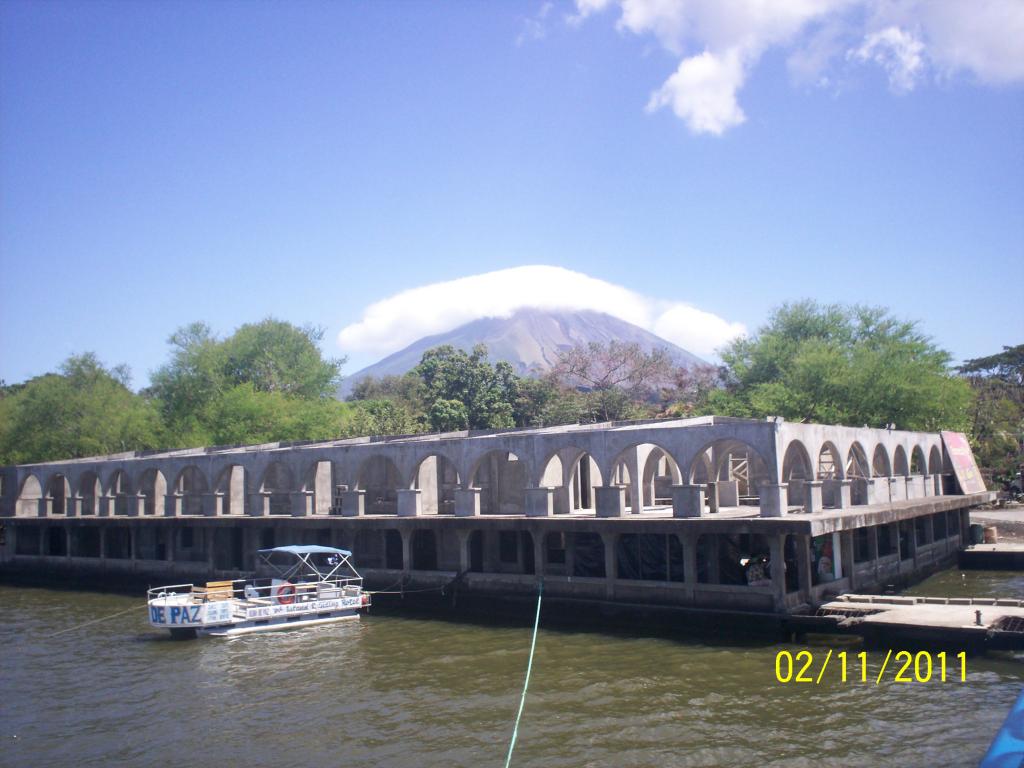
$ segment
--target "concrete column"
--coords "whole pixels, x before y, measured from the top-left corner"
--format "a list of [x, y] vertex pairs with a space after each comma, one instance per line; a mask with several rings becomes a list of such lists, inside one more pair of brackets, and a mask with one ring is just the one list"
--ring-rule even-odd
[[456, 516], [460, 516], [475, 517], [481, 515], [480, 508], [481, 489], [477, 488], [464, 489], [458, 488], [454, 490], [455, 503], [454, 508]]
[[815, 480], [813, 481], [804, 481], [804, 508], [806, 513], [811, 514], [823, 511], [823, 482]]
[[801, 598], [805, 602], [809, 602], [811, 598], [812, 578], [812, 571], [810, 551], [810, 536], [806, 535], [798, 535], [795, 537], [796, 543], [796, 556], [797, 564], [798, 586]]
[[412, 538], [412, 531], [404, 528], [398, 531], [401, 535], [402, 547], [402, 559], [403, 557], [402, 570], [404, 574], [412, 570], [411, 542]]
[[422, 498], [420, 489], [397, 489], [397, 514], [401, 517], [417, 517], [422, 515]]
[[921, 495], [924, 497], [929, 497], [935, 495], [935, 488], [933, 478], [931, 475], [926, 474], [922, 476], [921, 483], [922, 484], [921, 491]]
[[159, 533], [163, 536], [165, 544], [165, 559], [169, 562], [174, 562], [176, 558], [177, 542], [177, 533], [176, 526], [168, 525], [157, 529]]
[[128, 516], [135, 517], [141, 516], [145, 514], [145, 506], [146, 496], [142, 492], [132, 495], [127, 495], [127, 510]]
[[760, 511], [760, 517], [781, 517], [786, 513], [788, 501], [787, 488], [785, 484], [765, 483], [759, 487]]
[[704, 536], [705, 555], [708, 566], [708, 582], [714, 584], [720, 583], [720, 563], [719, 540], [717, 534], [709, 534]]
[[628, 453], [625, 459], [625, 463], [628, 469], [630, 475], [631, 483], [629, 487], [629, 497], [628, 501], [632, 514], [638, 514], [642, 512], [643, 506], [643, 479], [639, 459], [639, 452], [637, 448], [633, 448]]
[[[865, 478], [861, 481], [865, 483], [865, 496], [867, 505], [872, 505], [881, 503], [888, 500], [888, 486], [885, 478]], [[878, 479], [886, 482], [885, 490], [880, 492], [879, 488]], [[885, 499], [881, 498], [883, 493], [886, 497]]]
[[719, 506], [718, 487], [716, 482], [713, 481], [706, 484], [706, 495], [705, 499], [709, 509], [709, 513], [713, 514], [718, 513], [720, 507]]
[[724, 507], [734, 507], [739, 506], [739, 500], [738, 481], [734, 480], [720, 481], [716, 483], [718, 495], [718, 500], [719, 508]]
[[822, 481], [823, 500], [826, 500], [829, 506], [836, 509], [844, 509], [849, 508], [852, 504], [852, 481], [830, 478]]
[[65, 499], [65, 514], [69, 517], [76, 517], [81, 515], [81, 509], [83, 501], [83, 497], [79, 495], [74, 495]]
[[554, 488], [550, 487], [543, 487], [541, 488], [528, 488], [525, 492], [525, 512], [528, 517], [551, 517], [554, 513]]
[[203, 516], [214, 517], [221, 515], [223, 510], [223, 502], [225, 494], [222, 492], [209, 492], [201, 494], [201, 508]]
[[290, 493], [291, 513], [292, 517], [304, 517], [313, 514], [314, 492], [301, 490]]
[[[843, 574], [843, 563], [846, 563], [849, 571], [849, 581], [851, 591], [856, 589], [857, 584], [854, 551], [853, 531], [848, 530], [833, 535], [839, 537], [839, 550], [842, 554], [836, 561], [836, 578], [842, 578]], [[834, 551], [836, 551], [835, 540], [833, 544]]]
[[131, 524], [128, 529], [129, 531], [130, 555], [130, 560], [134, 563], [137, 559], [138, 544], [137, 543], [139, 530], [137, 524]]
[[571, 488], [567, 486], [561, 486], [554, 489], [553, 511], [555, 515], [564, 514], [569, 514], [571, 511]]
[[619, 485], [614, 486], [601, 486], [595, 488], [596, 500], [596, 517], [622, 517], [625, 505], [626, 487]]
[[889, 496], [891, 502], [900, 501], [905, 500], [907, 496], [906, 477], [901, 475], [889, 478]]
[[99, 548], [100, 560], [102, 561], [107, 558], [107, 543], [106, 530], [105, 526], [99, 526]]
[[468, 572], [470, 565], [469, 548], [468, 544], [471, 531], [463, 529], [456, 529], [455, 533], [457, 539], [459, 550], [459, 569], [460, 573]]
[[348, 490], [342, 491], [338, 494], [340, 499], [342, 516], [356, 517], [365, 515], [365, 491], [361, 490]]
[[604, 560], [606, 575], [606, 596], [610, 599], [614, 599], [614, 582], [618, 579], [617, 570], [617, 534], [602, 532], [600, 535], [602, 540], [604, 551]]
[[770, 564], [773, 599], [776, 609], [781, 611], [785, 606], [786, 584], [785, 576], [784, 535], [773, 535], [768, 537], [770, 550]]
[[943, 477], [944, 477], [942, 473], [938, 473], [933, 476], [933, 482], [934, 496], [940, 496], [944, 495], [943, 488]]
[[182, 493], [173, 492], [165, 494], [164, 512], [164, 516], [171, 517], [176, 517], [181, 515], [182, 511], [182, 503], [183, 497]]
[[682, 545], [684, 564], [684, 583], [692, 586], [696, 584], [698, 579], [697, 570], [697, 559], [696, 536], [692, 534], [676, 534]]
[[271, 494], [267, 492], [258, 491], [250, 494], [249, 515], [259, 517], [269, 516], [270, 512], [270, 498]]
[[672, 484], [673, 517], [683, 518], [688, 517], [700, 517], [704, 509], [704, 485]]
[[97, 517], [109, 517], [113, 516], [114, 512], [113, 506], [114, 504], [112, 497], [104, 494], [98, 497], [97, 512]]
[[545, 536], [545, 532], [540, 528], [531, 529], [531, 536], [533, 543], [534, 551], [535, 573], [538, 579], [542, 578], [545, 572], [546, 566], [546, 549], [544, 540]]

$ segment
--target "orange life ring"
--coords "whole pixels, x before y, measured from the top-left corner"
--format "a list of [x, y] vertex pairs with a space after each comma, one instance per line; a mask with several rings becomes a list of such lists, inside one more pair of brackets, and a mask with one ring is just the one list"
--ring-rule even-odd
[[294, 603], [296, 590], [296, 586], [288, 582], [278, 585], [275, 589], [275, 597], [279, 604], [290, 604]]

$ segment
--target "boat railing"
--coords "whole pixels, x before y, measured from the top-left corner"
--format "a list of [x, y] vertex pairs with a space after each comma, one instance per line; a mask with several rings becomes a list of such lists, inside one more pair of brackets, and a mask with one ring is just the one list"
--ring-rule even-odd
[[362, 578], [351, 577], [312, 581], [291, 581], [279, 580], [275, 584], [266, 579], [239, 579], [207, 582], [203, 584], [183, 584], [157, 587], [147, 590], [147, 597], [149, 601], [176, 596], [188, 596], [191, 603], [201, 603], [234, 600], [246, 605], [266, 605], [299, 603], [358, 596], [362, 590]]

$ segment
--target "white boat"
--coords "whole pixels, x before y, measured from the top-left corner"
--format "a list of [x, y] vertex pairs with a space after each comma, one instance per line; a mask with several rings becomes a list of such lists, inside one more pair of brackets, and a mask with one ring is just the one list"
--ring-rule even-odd
[[360, 610], [370, 605], [370, 595], [363, 591], [362, 578], [353, 565], [351, 552], [330, 547], [297, 545], [258, 550], [259, 561], [254, 578], [159, 587], [148, 590], [147, 597], [150, 623], [155, 627], [169, 630], [174, 637], [231, 636], [258, 632], [305, 627], [358, 618]]

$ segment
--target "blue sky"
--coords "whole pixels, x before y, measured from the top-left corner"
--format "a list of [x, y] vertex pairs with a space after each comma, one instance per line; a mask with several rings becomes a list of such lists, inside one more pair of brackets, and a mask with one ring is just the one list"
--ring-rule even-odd
[[[561, 292], [579, 302], [626, 316], [651, 306], [647, 326], [712, 349], [728, 329], [756, 329], [775, 305], [800, 298], [881, 304], [920, 325], [957, 359], [989, 354], [1024, 338], [1024, 4], [783, 0], [757, 15], [745, 0], [660, 5], [641, 0], [564, 3], [22, 3], [0, 3], [0, 378], [12, 383], [55, 369], [69, 354], [93, 349], [107, 364], [128, 363], [139, 387], [167, 357], [166, 338], [180, 325], [203, 319], [222, 334], [267, 316], [325, 327], [324, 352], [349, 355], [348, 374], [423, 333], [487, 311], [533, 301], [539, 272], [516, 270], [482, 282], [447, 282], [530, 264], [564, 268]], [[973, 8], [969, 25], [955, 14]]]

